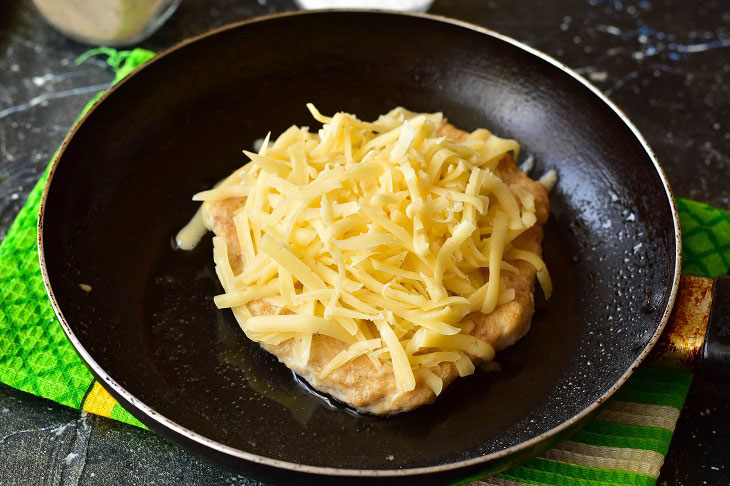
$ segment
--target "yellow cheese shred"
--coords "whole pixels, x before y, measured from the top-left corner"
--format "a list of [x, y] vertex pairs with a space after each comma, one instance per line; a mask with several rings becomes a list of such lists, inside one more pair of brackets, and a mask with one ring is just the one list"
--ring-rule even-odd
[[[494, 171], [503, 155], [520, 151], [517, 142], [500, 138], [481, 128], [471, 133], [462, 144], [441, 135], [442, 114], [417, 114], [399, 107], [369, 123], [343, 111], [327, 117], [310, 104], [306, 107], [323, 128], [311, 133], [308, 128], [291, 126], [274, 141], [267, 136], [258, 153], [243, 152], [252, 161], [212, 189], [196, 194], [193, 199], [206, 202], [245, 197], [244, 205], [234, 213], [233, 221], [241, 266], [236, 263], [223, 237], [213, 238], [216, 270], [225, 292], [213, 299], [219, 308], [231, 308], [242, 329], [252, 340], [273, 345], [292, 340], [292, 361], [306, 367], [315, 334], [344, 342], [347, 346], [325, 365], [319, 374], [322, 379], [362, 355], [378, 369], [390, 363], [399, 396], [415, 389], [420, 382], [438, 396], [443, 388], [443, 380], [433, 370], [450, 362], [462, 377], [474, 372], [474, 360], [492, 360], [495, 348], [470, 334], [475, 325], [464, 318], [472, 311], [487, 313], [515, 299], [515, 290], [504, 285], [502, 272], [518, 272], [513, 260], [525, 260], [536, 268], [538, 279], [547, 297], [552, 287], [546, 265], [537, 254], [513, 248], [511, 242], [537, 222], [534, 195], [517, 185], [507, 186]], [[262, 299], [277, 308], [277, 315], [252, 315], [249, 305]]]
[[379, 349], [381, 346], [381, 339], [372, 339], [354, 343], [344, 350], [339, 353], [323, 368], [319, 376], [321, 380], [328, 376], [331, 372], [352, 360], [375, 349]]
[[415, 388], [415, 378], [405, 350], [399, 341], [392, 328], [387, 322], [378, 320], [375, 324], [389, 352], [391, 359], [396, 382], [396, 389], [401, 393], [410, 391]]
[[245, 329], [256, 332], [299, 332], [313, 334], [323, 334], [347, 343], [351, 343], [355, 342], [354, 338], [340, 326], [331, 320], [309, 315], [298, 315], [267, 315], [255, 316], [248, 319], [245, 324]]
[[436, 396], [440, 395], [443, 388], [443, 380], [433, 372], [426, 368], [422, 368], [416, 371], [417, 377], [423, 381], [428, 387]]
[[218, 308], [228, 308], [241, 306], [246, 304], [251, 301], [275, 295], [279, 292], [279, 280], [272, 280], [265, 285], [261, 286], [251, 286], [245, 290], [234, 290], [214, 297], [214, 302]]
[[487, 314], [493, 311], [497, 304], [499, 296], [500, 284], [500, 273], [502, 258], [506, 236], [507, 226], [507, 219], [506, 214], [500, 211], [496, 211], [493, 223], [493, 230], [489, 240], [489, 279], [487, 285], [486, 295], [481, 309], [482, 313]]
[[540, 256], [530, 251], [516, 249], [512, 249], [507, 256], [508, 259], [519, 259], [527, 261], [535, 267], [537, 271], [537, 277], [543, 291], [545, 297], [549, 299], [552, 293], [552, 283], [546, 265]]

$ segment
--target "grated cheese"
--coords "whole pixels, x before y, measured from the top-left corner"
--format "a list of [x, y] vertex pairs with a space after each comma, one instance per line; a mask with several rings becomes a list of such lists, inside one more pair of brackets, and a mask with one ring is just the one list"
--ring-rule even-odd
[[429, 388], [437, 397], [440, 394], [443, 388], [443, 380], [433, 372], [426, 368], [422, 368], [417, 371], [417, 375]]
[[[518, 186], [509, 187], [493, 172], [501, 158], [510, 151], [516, 156], [520, 145], [480, 129], [473, 132], [460, 144], [438, 135], [442, 114], [416, 114], [398, 107], [370, 124], [342, 111], [328, 118], [308, 103], [313, 118], [324, 125], [317, 133], [293, 125], [273, 142], [268, 134], [257, 153], [244, 152], [251, 162], [212, 189], [194, 195], [196, 201], [218, 201], [229, 198], [247, 198], [233, 218], [244, 270], [235, 276], [224, 238], [214, 237], [214, 259], [225, 293], [214, 298], [218, 308], [230, 308], [247, 336], [256, 341], [277, 345], [292, 339], [293, 361], [303, 367], [308, 363], [314, 333], [342, 341], [346, 346], [318, 374], [322, 379], [352, 360], [364, 355], [377, 369], [389, 362], [399, 395], [412, 391], [420, 381], [438, 396], [444, 382], [433, 370], [442, 363], [452, 363], [462, 377], [474, 372], [474, 360], [493, 360], [495, 349], [488, 343], [469, 334], [475, 325], [464, 317], [472, 311], [487, 313], [515, 299], [515, 290], [502, 285], [500, 273], [519, 271], [508, 261], [523, 260], [533, 265], [547, 297], [552, 288], [545, 264], [537, 254], [512, 248], [511, 241], [536, 223], [534, 195]], [[278, 307], [277, 315], [251, 315], [247, 305], [260, 298]]]

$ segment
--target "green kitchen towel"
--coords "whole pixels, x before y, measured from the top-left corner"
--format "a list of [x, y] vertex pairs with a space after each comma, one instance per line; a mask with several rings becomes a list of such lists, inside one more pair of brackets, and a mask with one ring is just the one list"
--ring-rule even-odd
[[[47, 169], [31, 192], [0, 245], [0, 381], [15, 388], [68, 405], [137, 425], [144, 426], [121, 407], [98, 385], [67, 339], [48, 300], [40, 272], [37, 250], [37, 220], [40, 200], [48, 173]], [[120, 81], [135, 68], [155, 56], [153, 52], [141, 49], [120, 52], [104, 46], [86, 53], [77, 63], [82, 62], [91, 55], [106, 54], [108, 63], [116, 73], [113, 83]], [[82, 111], [82, 116], [104, 92], [100, 92], [89, 101]]]
[[727, 213], [716, 208], [694, 201], [683, 199], [677, 199], [676, 203], [678, 208], [683, 241], [683, 273], [691, 275], [716, 278], [727, 273], [730, 266], [730, 219]]
[[[139, 426], [139, 422], [121, 407], [92, 376], [67, 340], [55, 316], [44, 289], [38, 261], [36, 235], [38, 207], [47, 172], [34, 188], [0, 246], [0, 381], [15, 388], [70, 406]], [[543, 455], [496, 477], [483, 480], [482, 484], [505, 485], [523, 484], [604, 486], [613, 485], [651, 485], [655, 483], [692, 378], [689, 373], [642, 366], [613, 399], [608, 402], [594, 420], [572, 438]], [[684, 243], [685, 272], [695, 275], [716, 276], [726, 273], [730, 264], [730, 217], [723, 211], [694, 201], [678, 200]], [[136, 67], [154, 56], [152, 52], [140, 49], [127, 51], [99, 48], [86, 55], [105, 54], [119, 81]], [[86, 106], [85, 112], [97, 98], [99, 94]]]

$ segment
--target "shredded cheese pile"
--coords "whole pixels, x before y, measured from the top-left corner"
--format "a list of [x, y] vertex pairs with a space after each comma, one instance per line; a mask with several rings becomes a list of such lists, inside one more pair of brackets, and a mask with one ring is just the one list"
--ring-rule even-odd
[[[320, 373], [320, 379], [355, 358], [365, 354], [377, 369], [390, 362], [399, 394], [411, 391], [421, 380], [438, 396], [444, 384], [429, 368], [444, 362], [452, 362], [462, 377], [474, 372], [473, 359], [491, 360], [495, 352], [490, 344], [468, 334], [475, 325], [463, 319], [471, 312], [487, 313], [515, 298], [515, 290], [500, 285], [500, 272], [517, 270], [504, 259], [524, 259], [535, 266], [546, 296], [551, 290], [546, 266], [537, 254], [513, 248], [510, 242], [536, 223], [534, 198], [528, 191], [509, 188], [493, 171], [504, 154], [520, 150], [516, 141], [498, 138], [485, 129], [474, 130], [462, 144], [438, 135], [443, 119], [441, 114], [416, 114], [399, 107], [369, 123], [344, 112], [325, 117], [310, 104], [309, 111], [324, 126], [315, 134], [293, 125], [272, 143], [267, 136], [258, 153], [244, 152], [252, 160], [214, 189], [197, 194], [193, 199], [206, 202], [245, 196], [245, 203], [233, 217], [244, 264], [242, 273], [233, 275], [225, 239], [214, 237], [214, 259], [225, 293], [214, 298], [218, 308], [231, 308], [247, 336], [254, 341], [277, 345], [292, 338], [296, 363], [307, 365], [313, 334], [327, 335], [348, 345]], [[252, 315], [246, 304], [262, 299], [279, 310], [277, 315]]]

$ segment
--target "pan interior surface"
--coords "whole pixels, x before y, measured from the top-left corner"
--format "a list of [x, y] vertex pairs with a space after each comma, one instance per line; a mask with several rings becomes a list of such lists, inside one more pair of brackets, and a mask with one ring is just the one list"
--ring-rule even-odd
[[[391, 469], [436, 465], [477, 457], [515, 445], [548, 431], [583, 411], [617, 382], [654, 336], [668, 303], [676, 263], [673, 218], [666, 190], [646, 150], [617, 114], [582, 84], [558, 68], [497, 37], [433, 19], [390, 14], [333, 12], [279, 17], [220, 31], [168, 53], [118, 86], [81, 124], [63, 152], [47, 195], [43, 239], [48, 278], [66, 323], [100, 368], [135, 397], [178, 424], [220, 443], [261, 456], [309, 465], [356, 469]], [[516, 138], [536, 162], [533, 176], [555, 168], [560, 180], [551, 196], [552, 214], [546, 230], [545, 255], [556, 286], [552, 300], [539, 305], [529, 335], [497, 356], [503, 370], [457, 380], [433, 405], [388, 419], [359, 415], [318, 396], [257, 345], [247, 341], [229, 311], [217, 311], [211, 297], [221, 292], [213, 268], [210, 235], [192, 252], [175, 251], [170, 240], [196, 211], [191, 195], [214, 184], [244, 162], [241, 152], [267, 133], [278, 134], [292, 124], [316, 127], [304, 105], [313, 101], [323, 114], [344, 110], [369, 120], [399, 105], [415, 111], [442, 111], [455, 126], [468, 130], [484, 126], [501, 136]], [[92, 292], [80, 290], [80, 283], [90, 284]]]

